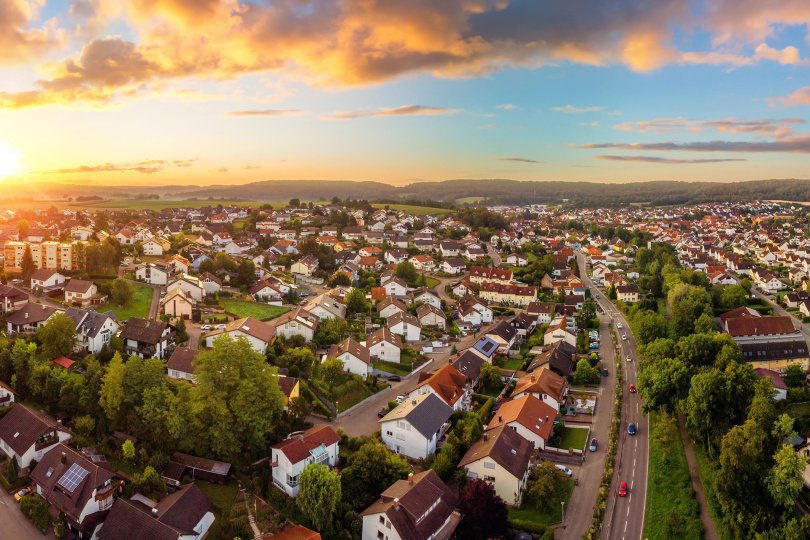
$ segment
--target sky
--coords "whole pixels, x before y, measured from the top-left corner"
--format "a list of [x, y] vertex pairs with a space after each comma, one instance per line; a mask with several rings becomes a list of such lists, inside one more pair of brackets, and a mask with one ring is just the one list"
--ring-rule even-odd
[[611, 183], [657, 180], [722, 181], [810, 177], [810, 2], [804, 0], [299, 0], [0, 0], [0, 181], [93, 183], [105, 185], [234, 184], [277, 179], [373, 180], [393, 184], [461, 178], [606, 182]]

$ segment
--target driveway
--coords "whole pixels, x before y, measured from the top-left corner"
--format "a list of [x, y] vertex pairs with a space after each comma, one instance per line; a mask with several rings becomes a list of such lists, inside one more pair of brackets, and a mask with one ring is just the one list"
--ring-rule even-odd
[[0, 487], [0, 538], [6, 539], [33, 540], [43, 540], [48, 539], [52, 540], [55, 538], [53, 534], [44, 535], [34, 526], [32, 522], [25, 517], [20, 510], [19, 503], [15, 502], [12, 495], [8, 494]]

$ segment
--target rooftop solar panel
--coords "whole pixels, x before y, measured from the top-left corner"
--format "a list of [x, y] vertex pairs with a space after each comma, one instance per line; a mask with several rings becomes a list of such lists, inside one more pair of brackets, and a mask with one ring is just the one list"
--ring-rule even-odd
[[86, 470], [77, 464], [73, 464], [65, 474], [59, 479], [58, 484], [67, 490], [72, 493], [81, 482], [88, 474]]

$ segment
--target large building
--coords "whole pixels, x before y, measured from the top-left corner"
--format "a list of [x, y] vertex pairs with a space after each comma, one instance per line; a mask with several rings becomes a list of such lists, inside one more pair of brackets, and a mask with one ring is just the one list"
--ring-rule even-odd
[[5, 259], [4, 264], [5, 270], [13, 272], [21, 270], [22, 261], [26, 250], [26, 246], [30, 246], [32, 257], [37, 269], [78, 270], [77, 257], [77, 245], [84, 243], [79, 241], [67, 242], [48, 241], [42, 242], [26, 242], [12, 241], [5, 244], [4, 253]]

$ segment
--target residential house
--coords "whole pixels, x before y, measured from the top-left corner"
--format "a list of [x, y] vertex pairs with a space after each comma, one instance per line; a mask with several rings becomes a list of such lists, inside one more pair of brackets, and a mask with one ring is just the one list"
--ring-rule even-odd
[[76, 330], [76, 337], [74, 347], [74, 351], [95, 354], [102, 350], [104, 345], [109, 345], [112, 336], [116, 335], [119, 330], [119, 325], [113, 312], [111, 311], [100, 313], [91, 308], [84, 309], [69, 307], [64, 314], [73, 319]]
[[512, 395], [513, 400], [519, 398], [529, 395], [541, 400], [545, 404], [554, 409], [555, 415], [566, 402], [569, 389], [568, 380], [547, 368], [541, 368], [536, 371], [525, 375], [516, 382]]
[[436, 446], [438, 441], [449, 426], [448, 422], [453, 413], [453, 409], [446, 404], [436, 394], [428, 393], [419, 396], [406, 399], [379, 421], [381, 425], [381, 437], [384, 444], [393, 452], [407, 456], [413, 459], [425, 459], [436, 452]]
[[98, 287], [94, 282], [72, 278], [68, 280], [64, 287], [65, 301], [68, 305], [74, 304], [78, 304], [85, 308], [98, 293]]
[[167, 294], [176, 289], [180, 290], [184, 296], [192, 302], [202, 302], [205, 293], [201, 279], [197, 277], [185, 274], [177, 274], [173, 280], [167, 285]]
[[345, 319], [346, 313], [346, 306], [340, 302], [331, 297], [326, 294], [321, 294], [309, 301], [305, 308], [310, 313], [317, 316], [320, 320], [334, 318]]
[[780, 375], [780, 374], [772, 370], [764, 368], [758, 368], [754, 370], [758, 378], [768, 378], [771, 380], [775, 393], [774, 400], [783, 400], [787, 399], [788, 387], [787, 385]]
[[530, 461], [535, 446], [516, 431], [503, 425], [485, 431], [480, 440], [472, 444], [470, 448], [460, 461], [459, 467], [466, 467], [468, 478], [481, 478], [492, 485], [497, 495], [501, 497], [508, 505], [520, 505], [528, 477]]
[[188, 380], [194, 383], [194, 368], [193, 363], [200, 351], [187, 347], [177, 347], [172, 354], [166, 365], [169, 378], [177, 380]]
[[15, 402], [15, 398], [16, 394], [5, 382], [0, 381], [0, 408], [11, 406]]
[[446, 318], [444, 312], [440, 309], [431, 304], [425, 303], [418, 306], [416, 310], [416, 317], [419, 323], [423, 327], [436, 327], [443, 330], [446, 325]]
[[552, 344], [562, 340], [570, 345], [576, 346], [576, 334], [568, 325], [568, 315], [561, 317], [559, 323], [548, 328], [544, 336], [544, 344]]
[[182, 289], [178, 288], [174, 288], [165, 296], [162, 302], [164, 313], [173, 317], [191, 320], [195, 303], [183, 293]]
[[280, 375], [278, 377], [278, 383], [281, 390], [285, 397], [285, 409], [286, 411], [291, 400], [300, 396], [300, 384], [298, 378]]
[[515, 282], [512, 271], [507, 269], [494, 268], [477, 266], [473, 266], [470, 270], [469, 280], [478, 285], [486, 282], [499, 284], [502, 285], [509, 285]]
[[528, 265], [528, 258], [521, 254], [517, 253], [513, 253], [508, 255], [506, 259], [506, 263], [512, 266], [520, 267], [524, 267]]
[[406, 312], [399, 312], [392, 315], [386, 319], [386, 325], [393, 333], [401, 335], [407, 341], [418, 341], [421, 336], [421, 326], [417, 318]]
[[54, 449], [59, 443], [67, 441], [71, 438], [70, 432], [62, 426], [60, 422], [40, 412], [21, 404], [17, 404], [0, 419], [0, 449], [11, 459], [15, 459], [19, 474], [27, 474], [32, 461], [40, 462], [45, 454]]
[[142, 502], [120, 498], [116, 499], [107, 517], [95, 536], [95, 540], [204, 540], [215, 519], [212, 502], [196, 484], [190, 483], [184, 485], [153, 506], [145, 506]]
[[413, 303], [421, 302], [427, 304], [429, 304], [438, 309], [441, 309], [441, 300], [436, 290], [425, 287], [422, 287], [412, 292], [412, 299]]
[[48, 269], [42, 268], [35, 271], [31, 276], [31, 289], [49, 289], [65, 283], [66, 277], [53, 269]]
[[169, 266], [162, 261], [159, 261], [155, 263], [149, 263], [137, 267], [135, 275], [136, 279], [152, 285], [166, 285], [172, 273], [172, 271]]
[[499, 353], [499, 344], [492, 336], [486, 335], [480, 338], [473, 346], [470, 351], [478, 355], [489, 363], [493, 363], [493, 359]]
[[2, 314], [19, 309], [29, 301], [29, 297], [28, 293], [22, 291], [12, 286], [0, 284], [0, 314]]
[[553, 318], [555, 310], [555, 304], [551, 302], [531, 302], [527, 308], [525, 313], [530, 316], [535, 318], [538, 325], [546, 324], [550, 324]]
[[631, 284], [629, 285], [621, 285], [616, 287], [617, 299], [625, 303], [631, 303], [639, 301], [639, 290], [637, 285]]
[[554, 422], [558, 411], [534, 396], [526, 393], [521, 397], [509, 400], [502, 404], [486, 428], [486, 432], [504, 426], [511, 428], [525, 439], [532, 443], [535, 449], [544, 450], [553, 430]]
[[488, 362], [481, 355], [477, 354], [471, 349], [461, 354], [451, 365], [468, 379], [472, 388], [476, 390], [479, 386], [480, 373], [482, 365]]
[[28, 333], [35, 332], [39, 327], [44, 325], [52, 316], [62, 311], [44, 304], [25, 303], [18, 311], [6, 316], [7, 330], [7, 334], [20, 333]]
[[363, 521], [362, 540], [444, 540], [452, 537], [461, 517], [455, 510], [457, 499], [453, 490], [447, 487], [433, 470], [428, 470], [415, 475], [410, 474], [407, 480], [399, 480], [383, 492], [380, 498], [360, 514]]
[[208, 272], [205, 272], [199, 276], [204, 292], [206, 296], [212, 296], [221, 290], [222, 286], [222, 282], [219, 278]]
[[165, 250], [169, 249], [170, 245], [167, 241], [154, 237], [142, 242], [144, 256], [163, 256]]
[[403, 302], [398, 299], [391, 296], [387, 296], [380, 301], [377, 305], [377, 310], [380, 317], [387, 318], [397, 313], [407, 312], [407, 308]]
[[174, 335], [174, 327], [164, 322], [136, 317], [132, 317], [126, 321], [119, 336], [124, 340], [124, 352], [128, 355], [136, 355], [142, 358], [148, 358], [153, 357], [162, 358], [170, 352]]
[[292, 434], [282, 441], [271, 446], [272, 479], [275, 486], [292, 498], [297, 496], [299, 488], [298, 482], [300, 475], [307, 466], [314, 463], [331, 467], [337, 465], [340, 438], [330, 426], [316, 426], [300, 434]]
[[439, 243], [439, 248], [441, 252], [443, 257], [448, 258], [453, 257], [457, 257], [460, 255], [461, 247], [457, 241], [453, 240], [444, 240]]
[[240, 337], [244, 337], [250, 344], [252, 349], [261, 354], [265, 354], [268, 346], [274, 341], [276, 328], [272, 325], [258, 320], [252, 317], [247, 317], [226, 323], [225, 328], [216, 329], [204, 335], [206, 348], [213, 348], [215, 340], [222, 335], [226, 335], [235, 340]]
[[490, 338], [498, 344], [498, 354], [507, 355], [517, 342], [517, 331], [510, 323], [502, 319], [496, 326], [487, 331], [486, 336]]
[[61, 443], [42, 456], [30, 476], [35, 492], [49, 503], [53, 512], [64, 516], [69, 528], [80, 538], [92, 538], [99, 523], [103, 521], [113, 504], [115, 490], [114, 474], [106, 461], [97, 463], [80, 454], [65, 444]]
[[297, 335], [303, 336], [306, 343], [310, 343], [313, 339], [319, 323], [319, 318], [300, 306], [294, 311], [289, 312], [277, 319], [273, 321], [276, 327], [276, 334], [288, 338]]
[[457, 305], [457, 309], [459, 313], [459, 317], [463, 320], [469, 322], [478, 328], [483, 324], [487, 324], [493, 322], [493, 313], [486, 300], [480, 299], [469, 293], [459, 301]]
[[318, 258], [313, 255], [307, 255], [291, 265], [291, 273], [306, 276], [311, 276], [318, 268]]
[[545, 367], [562, 377], [567, 377], [573, 372], [577, 359], [577, 347], [562, 340], [551, 344], [541, 347], [539, 352], [532, 360], [527, 370], [530, 374]]
[[479, 288], [479, 296], [491, 302], [520, 306], [527, 306], [531, 303], [537, 301], [537, 290], [535, 287], [512, 284], [501, 284], [493, 282], [483, 282]]
[[389, 328], [383, 326], [367, 336], [365, 344], [372, 359], [376, 359], [391, 362], [399, 363], [401, 358], [402, 340], [400, 335], [392, 333]]
[[372, 367], [370, 353], [368, 348], [352, 338], [347, 338], [337, 344], [333, 344], [327, 353], [323, 358], [323, 361], [336, 358], [343, 362], [343, 366], [345, 371], [365, 377], [372, 373]]
[[396, 276], [394, 276], [383, 284], [382, 286], [387, 296], [395, 296], [402, 297], [406, 295], [408, 290], [406, 282], [400, 278]]
[[439, 271], [452, 275], [456, 275], [466, 271], [467, 267], [466, 263], [463, 259], [456, 257], [452, 257], [442, 261], [439, 266]]
[[435, 260], [432, 256], [428, 255], [417, 255], [410, 258], [409, 261], [418, 271], [433, 271], [435, 268]]
[[446, 404], [454, 410], [469, 410], [471, 406], [471, 398], [472, 388], [468, 378], [451, 365], [446, 365], [434, 373], [419, 372], [419, 383], [406, 395], [410, 398], [429, 393], [436, 394]]

